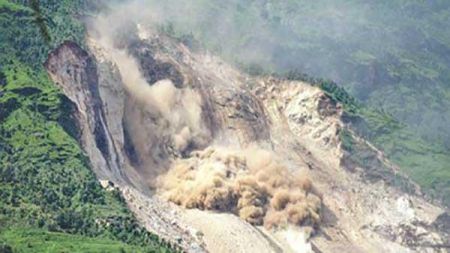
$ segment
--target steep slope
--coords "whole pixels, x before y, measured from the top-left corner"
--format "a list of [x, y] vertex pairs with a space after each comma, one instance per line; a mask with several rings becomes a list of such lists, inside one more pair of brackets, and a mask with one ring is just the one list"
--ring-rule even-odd
[[[300, 252], [304, 251], [331, 252], [342, 250], [356, 252], [446, 252], [441, 246], [446, 242], [444, 210], [423, 200], [419, 188], [388, 162], [381, 152], [349, 130], [343, 120], [344, 108], [318, 88], [306, 83], [273, 78], [251, 77], [241, 73], [215, 57], [201, 51], [194, 53], [180, 43], [141, 25], [121, 33], [99, 19], [88, 37], [89, 54], [72, 43], [65, 43], [50, 55], [46, 67], [52, 78], [77, 107], [76, 118], [82, 130], [79, 139], [100, 179], [108, 180], [122, 190], [130, 208], [146, 228], [192, 252]], [[254, 146], [276, 155], [276, 163], [286, 169], [287, 176], [298, 173], [312, 180], [312, 189], [305, 192], [306, 196], [321, 195], [320, 224], [315, 224], [310, 218], [284, 222], [282, 216], [274, 228], [250, 225], [242, 219], [254, 224], [259, 224], [246, 218], [238, 219], [234, 210], [213, 205], [183, 205], [186, 209], [169, 202], [159, 180], [174, 172], [179, 163], [201, 163], [210, 157], [207, 147], [222, 148], [244, 154], [244, 149]], [[204, 167], [207, 173], [225, 167], [225, 180], [251, 169], [234, 171], [229, 166], [240, 159], [229, 160], [218, 157], [211, 167], [192, 166], [187, 170], [199, 173]], [[351, 147], [365, 155], [362, 163], [349, 156], [344, 144], [343, 133], [350, 139]], [[205, 193], [220, 191], [223, 183], [206, 186]], [[220, 203], [228, 198], [222, 196], [211, 203]], [[258, 156], [258, 160], [265, 160], [265, 156]], [[187, 178], [187, 183], [192, 183], [193, 178]], [[189, 195], [192, 191], [180, 192]]]
[[[298, 143], [309, 151], [305, 159], [312, 170], [313, 179], [323, 196], [323, 201], [326, 208], [324, 212], [324, 223], [321, 228], [324, 238], [318, 237], [312, 241], [323, 252], [350, 249], [356, 252], [402, 252], [406, 250], [388, 241], [394, 241], [404, 246], [411, 244], [428, 244], [420, 241], [434, 240], [435, 234], [422, 234], [424, 238], [411, 232], [411, 239], [404, 235], [400, 228], [404, 226], [411, 227], [411, 231], [423, 229], [424, 224], [431, 224], [442, 211], [423, 200], [407, 194], [391, 183], [393, 179], [407, 181], [396, 168], [386, 164], [379, 152], [372, 147], [366, 148], [375, 155], [367, 158], [365, 163], [356, 166], [349, 162], [339, 140], [339, 132], [344, 130], [344, 125], [340, 119], [342, 109], [331, 101], [317, 88], [306, 88], [296, 83], [281, 84], [276, 81], [268, 84], [269, 89], [275, 90], [275, 98], [269, 99], [270, 103], [275, 103], [281, 110], [281, 115], [285, 117], [290, 130], [295, 136]], [[426, 222], [417, 228], [417, 219]], [[409, 189], [410, 194], [417, 194], [419, 190]], [[373, 160], [379, 160], [376, 166], [371, 166]], [[419, 252], [428, 250], [420, 247]], [[414, 186], [409, 181], [410, 188]], [[435, 243], [440, 244], [439, 238]]]

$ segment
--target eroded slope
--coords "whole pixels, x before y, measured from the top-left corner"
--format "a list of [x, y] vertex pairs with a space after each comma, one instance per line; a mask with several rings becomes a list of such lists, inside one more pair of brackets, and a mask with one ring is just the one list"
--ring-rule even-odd
[[[303, 251], [332, 252], [339, 250], [358, 252], [405, 252], [411, 249], [420, 252], [445, 252], [443, 248], [426, 246], [444, 244], [444, 234], [439, 235], [433, 226], [434, 221], [444, 210], [423, 200], [418, 192], [414, 195], [407, 194], [382, 177], [369, 180], [366, 175], [374, 169], [361, 166], [348, 166], [346, 151], [341, 148], [341, 134], [347, 126], [341, 121], [342, 109], [318, 88], [305, 83], [268, 78], [256, 78], [240, 73], [220, 60], [204, 52], [191, 52], [185, 45], [138, 25], [137, 33], [116, 41], [114, 36], [97, 31], [88, 40], [92, 57], [84, 53], [72, 57], [73, 46], [66, 44], [51, 55], [48, 68], [54, 80], [59, 83], [68, 97], [78, 105], [79, 121], [82, 131], [81, 141], [101, 179], [110, 180], [123, 191], [130, 207], [146, 227], [189, 251], [234, 252], [299, 252]], [[256, 214], [266, 212], [271, 205], [265, 205], [276, 193], [261, 188], [270, 198], [243, 198], [255, 208], [240, 220], [233, 214], [240, 214], [239, 203], [234, 198], [239, 191], [221, 191], [226, 177], [252, 170], [239, 165], [239, 159], [204, 156], [216, 162], [203, 167], [201, 156], [211, 147], [227, 148], [237, 153], [254, 146], [276, 156], [278, 162], [284, 169], [284, 180], [298, 173], [312, 182], [303, 198], [319, 195], [318, 202], [310, 208], [305, 200], [300, 202], [304, 211], [319, 205], [317, 222], [302, 218], [277, 222], [274, 230], [251, 226], [243, 220], [259, 225], [263, 221], [254, 220]], [[195, 183], [195, 176], [207, 176], [217, 169], [220, 180], [211, 180], [212, 184], [203, 185], [205, 196], [212, 196], [214, 205], [204, 207], [197, 202], [187, 201], [183, 193], [188, 195], [199, 189], [195, 185], [180, 189], [180, 185]], [[375, 155], [369, 157], [384, 165], [391, 173], [407, 181], [395, 168], [385, 162], [380, 152], [368, 146]], [[187, 210], [164, 200], [172, 201], [188, 208], [210, 209], [229, 213], [218, 214], [210, 211]], [[171, 173], [181, 182], [171, 186], [172, 178], [161, 185], [157, 182]], [[177, 164], [194, 163], [182, 170], [182, 178], [173, 169]], [[77, 66], [95, 61], [97, 69], [82, 68], [79, 72]], [[95, 71], [98, 77], [91, 81], [89, 71]], [[261, 184], [257, 180], [253, 183], [258, 190]], [[207, 193], [220, 192], [219, 197]], [[217, 202], [227, 208], [217, 208]], [[222, 202], [230, 196], [231, 202]], [[275, 183], [272, 187], [284, 187]], [[365, 142], [355, 137], [356, 142]]]

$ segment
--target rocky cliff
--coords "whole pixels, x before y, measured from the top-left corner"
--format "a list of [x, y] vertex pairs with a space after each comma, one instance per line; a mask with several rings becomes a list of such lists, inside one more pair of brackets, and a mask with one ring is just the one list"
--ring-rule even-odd
[[[109, 181], [121, 190], [130, 208], [147, 229], [175, 243], [189, 252], [446, 252], [449, 222], [444, 209], [428, 202], [421, 197], [420, 190], [384, 158], [382, 153], [360, 138], [352, 136], [356, 146], [365, 146], [367, 167], [351, 161], [348, 151], [342, 148], [341, 133], [347, 129], [342, 117], [343, 111], [340, 105], [328, 97], [318, 88], [303, 82], [283, 80], [271, 77], [252, 77], [242, 73], [206, 52], [192, 51], [182, 43], [138, 25], [137, 33], [114, 43], [100, 31], [92, 32], [87, 41], [89, 49], [84, 50], [74, 43], [66, 42], [49, 55], [46, 66], [51, 77], [77, 107], [76, 117], [81, 132], [79, 139], [99, 179]], [[280, 185], [291, 191], [301, 189], [302, 199], [294, 204], [307, 203], [300, 209], [302, 218], [295, 219], [290, 216], [273, 227], [264, 226], [241, 214], [240, 204], [244, 199], [242, 191], [229, 190], [233, 200], [224, 207], [185, 204], [182, 200], [171, 202], [160, 182], [180, 164], [187, 164], [188, 182], [205, 181], [212, 170], [215, 177], [222, 175], [220, 183], [205, 186], [205, 198], [229, 185], [241, 181], [239, 175], [249, 176], [260, 175], [252, 171], [250, 158], [245, 156], [245, 150], [256, 147], [277, 158], [269, 163], [277, 168], [275, 175], [302, 175], [312, 185], [304, 186], [282, 179]], [[258, 178], [257, 198], [251, 198], [252, 206], [260, 207], [264, 215], [270, 212], [276, 194], [261, 186]], [[225, 148], [234, 152], [233, 161], [221, 157], [208, 156], [202, 159], [202, 152], [208, 152], [208, 148]], [[401, 180], [412, 190], [406, 191], [392, 183], [393, 178]], [[201, 167], [209, 157], [214, 161], [210, 167]], [[239, 166], [239, 159], [244, 159], [246, 166]], [[257, 160], [265, 160], [265, 155], [259, 155]], [[295, 212], [286, 207], [286, 213]], [[312, 219], [317, 211], [320, 217]]]

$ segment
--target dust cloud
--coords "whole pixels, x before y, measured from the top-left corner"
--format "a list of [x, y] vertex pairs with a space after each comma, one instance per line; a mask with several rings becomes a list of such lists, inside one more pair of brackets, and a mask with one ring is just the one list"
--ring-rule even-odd
[[177, 161], [172, 168], [164, 175], [160, 176], [158, 181], [160, 194], [166, 199], [186, 208], [195, 208], [203, 210], [211, 210], [234, 213], [253, 225], [264, 225], [269, 228], [284, 226], [288, 224], [316, 226], [320, 221], [321, 198], [314, 191], [311, 182], [306, 174], [294, 174], [289, 172], [287, 168], [280, 163], [271, 152], [265, 151], [254, 147], [243, 150], [220, 147], [210, 147], [202, 151], [193, 152], [190, 158]]
[[[142, 175], [159, 194], [168, 200], [184, 207], [233, 213], [250, 223], [256, 225], [264, 225], [269, 228], [284, 226], [288, 224], [315, 226], [320, 222], [321, 197], [314, 193], [312, 184], [307, 175], [290, 173], [287, 168], [280, 163], [271, 152], [254, 147], [244, 149], [227, 147], [210, 147], [203, 150], [190, 152], [193, 147], [197, 148], [213, 142], [210, 132], [204, 125], [202, 118], [202, 98], [197, 91], [188, 87], [178, 88], [168, 79], [159, 80], [152, 84], [147, 83], [141, 72], [137, 62], [123, 47], [120, 35], [124, 33], [123, 26], [115, 27], [111, 21], [121, 16], [120, 12], [97, 18], [92, 24], [91, 33], [96, 42], [102, 49], [106, 58], [118, 67], [128, 98], [135, 101], [136, 106], [144, 112], [138, 117], [132, 117], [128, 123], [136, 150], [148, 160], [144, 162]], [[183, 156], [178, 156], [162, 152], [167, 145]], [[137, 32], [137, 22], [127, 28], [133, 27], [128, 33]], [[190, 158], [180, 158], [190, 153]], [[204, 145], [191, 145], [194, 143], [201, 143]]]
[[[102, 49], [104, 57], [118, 68], [124, 88], [127, 94], [125, 99], [131, 106], [131, 112], [125, 111], [133, 116], [124, 115], [124, 122], [141, 161], [145, 179], [148, 183], [152, 184], [152, 178], [166, 169], [162, 166], [166, 164], [170, 155], [180, 156], [191, 146], [203, 146], [210, 138], [210, 134], [202, 119], [202, 98], [197, 91], [189, 87], [177, 88], [170, 79], [159, 80], [154, 83], [148, 83], [141, 73], [138, 62], [123, 46], [124, 38], [120, 36], [124, 34], [123, 26], [118, 26], [111, 25], [111, 20], [118, 17], [121, 13], [112, 13], [99, 17], [91, 22], [89, 29], [90, 38]], [[136, 24], [126, 24], [132, 37], [135, 31], [129, 27], [136, 27]]]

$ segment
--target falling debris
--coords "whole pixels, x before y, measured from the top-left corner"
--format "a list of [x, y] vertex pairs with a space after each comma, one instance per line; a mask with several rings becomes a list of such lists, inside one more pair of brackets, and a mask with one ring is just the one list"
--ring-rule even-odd
[[313, 193], [312, 183], [306, 174], [292, 174], [270, 152], [255, 148], [242, 150], [219, 147], [211, 147], [201, 151], [192, 153], [190, 158], [177, 161], [167, 173], [159, 178], [160, 193], [166, 199], [184, 207], [235, 213], [248, 222], [255, 225], [264, 225], [268, 228], [290, 224], [316, 226], [320, 221], [320, 213], [321, 201], [320, 197]]

